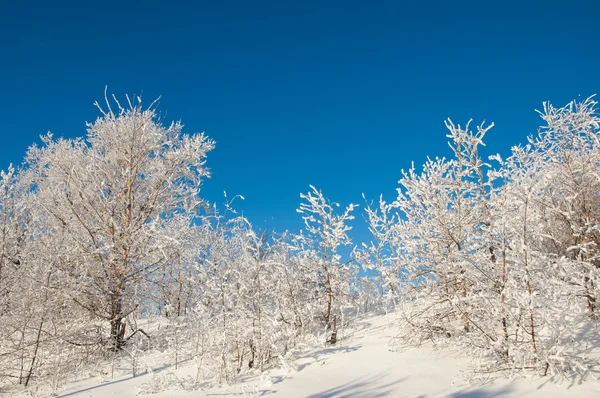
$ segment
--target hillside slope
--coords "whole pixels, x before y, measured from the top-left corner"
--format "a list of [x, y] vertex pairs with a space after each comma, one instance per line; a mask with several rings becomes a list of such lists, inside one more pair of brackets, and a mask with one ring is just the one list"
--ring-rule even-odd
[[369, 318], [358, 322], [353, 329], [341, 334], [341, 339], [336, 346], [307, 347], [286, 358], [281, 358], [281, 367], [264, 373], [261, 377], [246, 378], [236, 385], [218, 388], [203, 388], [197, 385], [192, 387], [191, 381], [197, 370], [195, 365], [191, 364], [176, 371], [167, 369], [133, 378], [129, 377], [102, 383], [92, 380], [76, 383], [59, 393], [58, 397], [87, 398], [110, 397], [133, 397], [140, 393], [171, 384], [170, 389], [150, 396], [155, 397], [256, 397], [260, 396], [293, 398], [298, 397], [504, 397], [583, 397], [600, 396], [600, 382], [596, 380], [557, 380], [550, 378], [539, 378], [491, 381], [486, 384], [469, 384], [465, 379], [465, 373], [469, 368], [469, 359], [457, 353], [446, 350], [438, 351], [430, 347], [391, 349], [389, 343], [394, 334], [394, 317], [390, 315]]

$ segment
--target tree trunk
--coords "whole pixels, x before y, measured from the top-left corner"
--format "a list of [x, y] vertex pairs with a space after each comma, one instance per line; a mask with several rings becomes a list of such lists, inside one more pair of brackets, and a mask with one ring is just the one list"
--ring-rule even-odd
[[505, 302], [505, 298], [506, 272], [506, 252], [503, 248], [502, 273], [502, 281], [500, 298], [501, 300], [501, 319], [503, 332], [504, 344], [504, 351], [503, 353], [505, 361], [508, 363], [509, 359], [509, 342], [506, 313]]
[[331, 329], [331, 316], [333, 300], [333, 293], [331, 284], [331, 280], [329, 275], [328, 274], [326, 278], [327, 292], [327, 308], [325, 316], [325, 321], [327, 329], [327, 330]]
[[123, 319], [121, 299], [120, 292], [118, 292], [116, 296], [117, 297], [113, 297], [112, 304], [112, 318], [110, 322], [111, 329], [110, 336], [111, 348], [115, 351], [119, 351], [124, 347], [125, 343], [124, 334], [125, 336], [126, 325]]
[[36, 361], [37, 359], [37, 354], [39, 349], [41, 333], [43, 325], [43, 319], [40, 323], [36, 339], [35, 347], [33, 356], [25, 382], [25, 387], [27, 387], [29, 383], [31, 377], [33, 373], [33, 369]]

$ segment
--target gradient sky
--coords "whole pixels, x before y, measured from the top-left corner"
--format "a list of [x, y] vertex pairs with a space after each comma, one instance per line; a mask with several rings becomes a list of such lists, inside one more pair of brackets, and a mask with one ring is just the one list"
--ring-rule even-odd
[[[203, 197], [222, 203], [222, 191], [247, 197], [238, 207], [260, 228], [298, 231], [303, 221], [295, 211], [309, 183], [319, 187], [332, 201], [362, 203], [362, 193], [375, 200], [381, 192], [387, 200], [393, 200], [402, 169], [422, 164], [428, 156], [448, 156], [443, 120], [449, 117], [462, 124], [472, 117], [476, 123], [493, 120], [497, 126], [487, 134], [487, 152], [507, 155], [512, 145], [525, 142], [527, 135], [535, 133], [540, 120], [535, 111], [547, 100], [559, 105], [600, 92], [599, 5], [594, 1], [552, 2], [403, 2], [351, 1], [205, 1], [49, 2], [23, 1], [3, 2], [0, 12], [0, 72], [2, 87], [0, 98], [0, 168], [21, 163], [27, 148], [48, 130], [59, 136], [72, 137], [85, 135], [85, 123], [99, 116], [92, 102], [103, 99], [104, 87], [118, 96], [142, 93], [147, 102], [161, 95], [160, 109], [165, 120], [182, 120], [188, 132], [204, 131], [218, 143], [207, 162], [214, 176], [204, 184]], [[367, 237], [363, 226], [354, 231], [355, 241]]]

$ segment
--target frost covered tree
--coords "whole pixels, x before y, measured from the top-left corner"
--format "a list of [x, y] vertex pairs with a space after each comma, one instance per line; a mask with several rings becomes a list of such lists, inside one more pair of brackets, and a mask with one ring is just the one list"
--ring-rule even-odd
[[165, 128], [158, 119], [154, 106], [143, 108], [140, 100], [134, 104], [127, 98], [128, 104], [125, 108], [114, 99], [117, 109], [113, 110], [108, 100], [100, 118], [89, 124], [86, 139], [53, 139], [51, 135], [44, 136], [43, 147], [31, 147], [26, 159], [36, 191], [36, 205], [47, 213], [51, 224], [47, 226], [45, 238], [50, 239], [60, 230], [67, 230], [65, 245], [71, 248], [68, 256], [63, 257], [57, 267], [63, 278], [63, 293], [95, 318], [109, 323], [108, 344], [118, 351], [126, 342], [126, 318], [139, 308], [138, 290], [175, 262], [180, 254], [182, 237], [180, 232], [192, 223], [202, 203], [199, 194], [201, 182], [209, 173], [204, 165], [207, 152], [215, 145], [203, 134], [188, 135], [182, 133], [183, 125], [175, 122]]
[[366, 219], [369, 229], [373, 239], [369, 245], [363, 243], [362, 248], [355, 250], [355, 256], [360, 262], [364, 269], [376, 273], [378, 279], [376, 283], [382, 298], [387, 296], [392, 302], [399, 293], [398, 289], [403, 275], [404, 267], [400, 260], [401, 245], [398, 225], [400, 222], [397, 213], [393, 204], [386, 203], [381, 196], [377, 207], [373, 207], [369, 204], [365, 207]]
[[[401, 262], [407, 265], [410, 272], [407, 276], [416, 294], [429, 296], [436, 304], [427, 307], [425, 322], [419, 326], [429, 333], [444, 333], [451, 334], [469, 332], [473, 327], [486, 336], [487, 332], [472, 309], [483, 286], [491, 284], [494, 258], [493, 248], [485, 231], [489, 224], [488, 205], [493, 181], [487, 177], [488, 165], [482, 161], [479, 152], [485, 134], [491, 127], [479, 126], [475, 133], [471, 132], [468, 125], [463, 129], [449, 121], [445, 124], [449, 132], [450, 146], [455, 156], [451, 159], [428, 159], [420, 174], [412, 167], [400, 181], [402, 188], [398, 190], [398, 199], [392, 204], [405, 216], [397, 227], [402, 237]], [[482, 257], [483, 261], [475, 261]]]
[[330, 330], [333, 324], [336, 308], [342, 304], [344, 299], [350, 297], [349, 282], [354, 271], [351, 263], [342, 263], [338, 249], [342, 246], [352, 244], [347, 232], [353, 228], [347, 224], [355, 217], [351, 214], [356, 205], [352, 204], [348, 205], [342, 214], [336, 214], [335, 209], [339, 207], [338, 203], [330, 202], [323, 196], [322, 192], [311, 186], [311, 191], [299, 196], [306, 201], [296, 210], [303, 215], [306, 233], [302, 238], [315, 263], [311, 272], [314, 276], [315, 294], [326, 302], [322, 317], [325, 326]]
[[512, 319], [509, 324], [515, 331], [509, 342], [511, 362], [521, 363], [522, 367], [535, 369], [542, 373], [579, 372], [593, 368], [593, 361], [576, 354], [582, 341], [598, 338], [594, 327], [590, 328], [595, 322], [595, 299], [598, 293], [597, 248], [599, 181], [595, 169], [599, 163], [600, 149], [598, 145], [599, 121], [595, 108], [596, 104], [591, 98], [581, 102], [573, 102], [560, 109], [546, 103], [540, 114], [545, 123], [536, 137], [530, 137], [528, 145], [513, 148], [513, 153], [506, 161], [503, 168], [508, 176], [503, 190], [508, 206], [502, 223], [508, 248], [503, 254], [507, 267], [506, 306]]
[[30, 217], [26, 204], [26, 192], [17, 177], [18, 173], [11, 165], [7, 171], [0, 173], [0, 339], [0, 364], [2, 369], [0, 377], [14, 378], [22, 384], [27, 360], [24, 351], [29, 342], [30, 335], [27, 329], [36, 321], [28, 322], [32, 318], [29, 304], [32, 300], [27, 296], [28, 290], [24, 291], [23, 286], [29, 276], [26, 263], [28, 230], [30, 226]]
[[544, 250], [554, 257], [563, 257], [577, 264], [573, 273], [560, 272], [574, 286], [578, 286], [579, 294], [584, 298], [590, 317], [596, 317], [598, 289], [598, 270], [600, 266], [600, 178], [598, 174], [598, 167], [600, 160], [600, 119], [596, 112], [596, 102], [591, 97], [580, 103], [574, 101], [565, 107], [557, 109], [548, 103], [544, 104], [544, 111], [539, 113], [546, 124], [541, 130], [537, 138], [531, 140], [531, 150], [541, 158], [545, 175], [540, 207], [543, 212], [545, 229]]
[[19, 273], [21, 262], [22, 252], [25, 241], [25, 236], [29, 219], [23, 196], [20, 195], [16, 173], [15, 169], [11, 165], [7, 172], [2, 171], [0, 175], [0, 256], [0, 315], [8, 310], [10, 294], [15, 286], [15, 279]]

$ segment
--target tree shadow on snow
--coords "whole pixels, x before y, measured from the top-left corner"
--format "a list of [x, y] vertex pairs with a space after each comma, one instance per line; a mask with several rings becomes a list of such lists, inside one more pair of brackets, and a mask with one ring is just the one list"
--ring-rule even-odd
[[504, 386], [500, 388], [492, 391], [487, 389], [481, 388], [473, 390], [463, 391], [456, 392], [448, 395], [448, 397], [455, 398], [488, 398], [501, 397], [505, 396], [511, 392], [512, 390], [511, 386]]
[[360, 378], [353, 382], [342, 385], [307, 396], [307, 398], [344, 398], [355, 397], [374, 398], [392, 396], [394, 390], [396, 385], [406, 380], [407, 377], [402, 378], [389, 382], [382, 382], [382, 379], [387, 375], [384, 373], [365, 378]]
[[[105, 387], [109, 385], [121, 383], [132, 379], [136, 377], [132, 376], [128, 376], [130, 377], [123, 378], [121, 379], [104, 382], [94, 385], [90, 387], [81, 389], [64, 394], [57, 395], [57, 398], [64, 398], [72, 396], [97, 389]], [[141, 376], [143, 374], [141, 374], [137, 376]]]
[[301, 364], [297, 367], [297, 371], [300, 371], [311, 365], [312, 365], [321, 361], [325, 361], [331, 354], [353, 352], [358, 350], [363, 346], [359, 344], [358, 345], [348, 346], [332, 346], [315, 351], [311, 352], [305, 354], [302, 358], [303, 359], [309, 358], [311, 361]]

